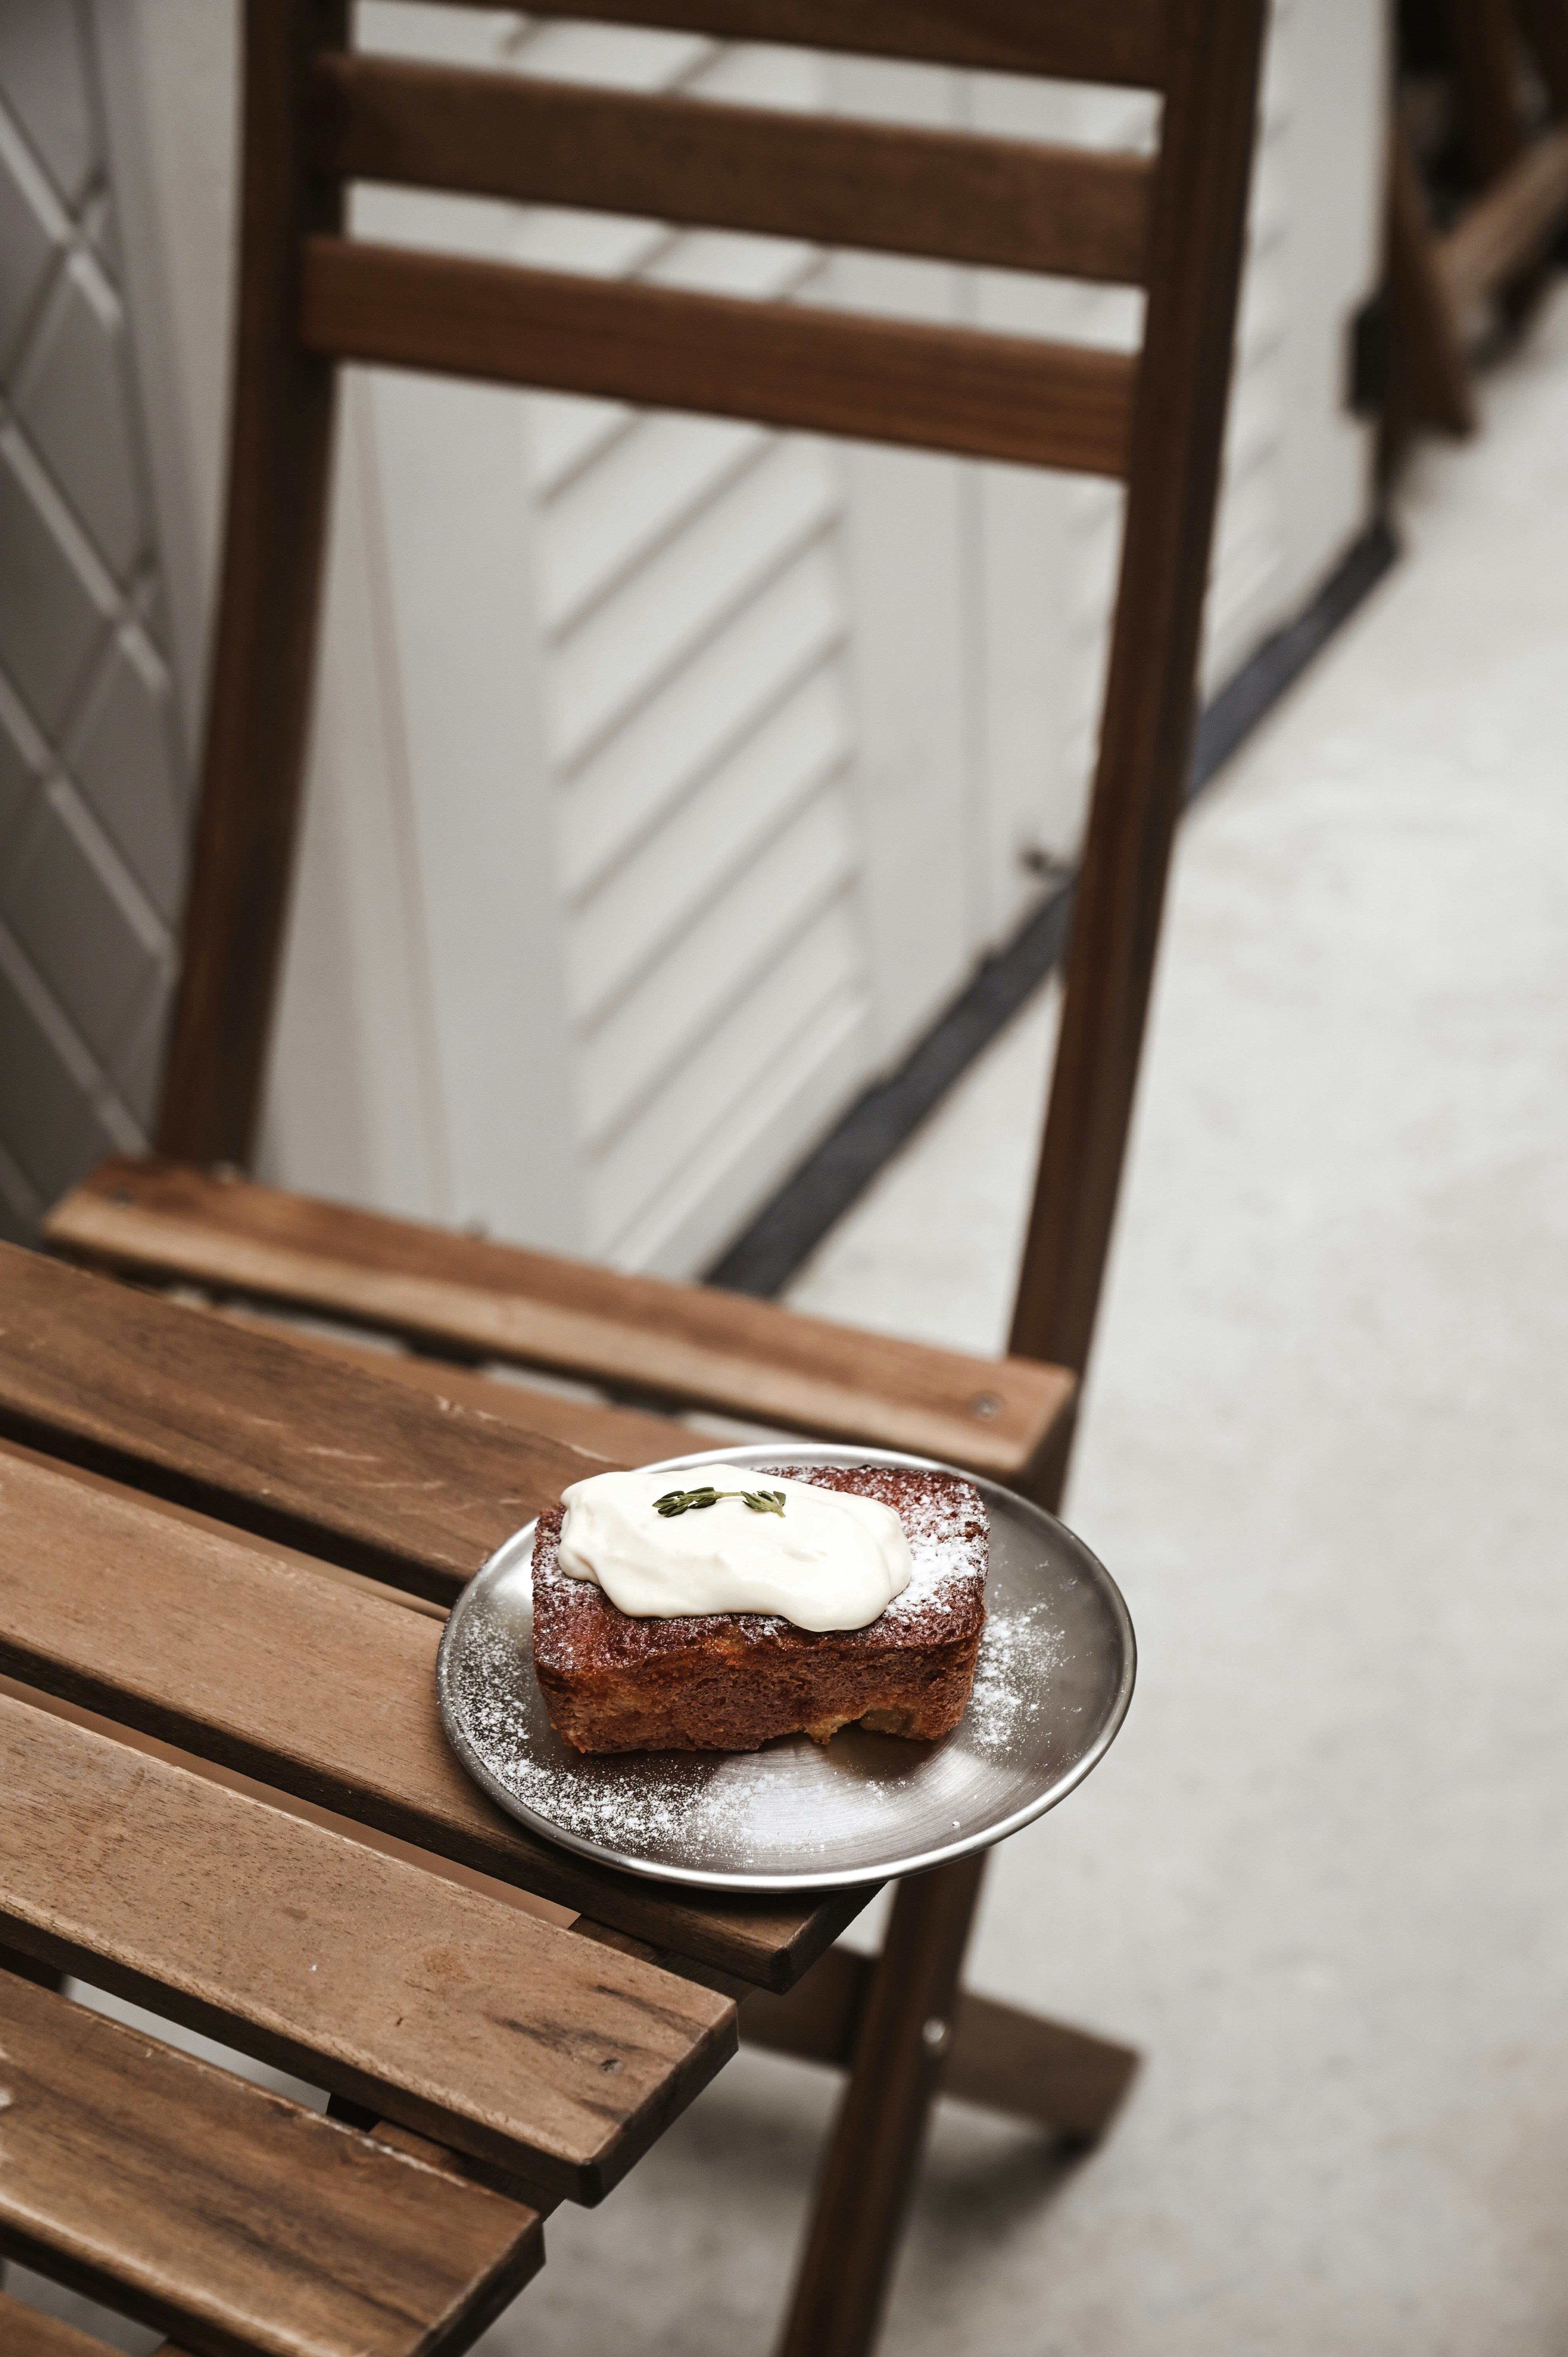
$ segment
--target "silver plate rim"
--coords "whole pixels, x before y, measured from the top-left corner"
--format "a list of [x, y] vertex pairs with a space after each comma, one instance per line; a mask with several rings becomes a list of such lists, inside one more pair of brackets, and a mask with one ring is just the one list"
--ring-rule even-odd
[[446, 1738], [465, 1770], [501, 1809], [543, 1838], [585, 1857], [653, 1881], [731, 1893], [783, 1893], [864, 1887], [931, 1870], [1006, 1839], [1055, 1806], [1081, 1783], [1104, 1757], [1127, 1716], [1136, 1678], [1136, 1642], [1130, 1614], [1115, 1579], [1079, 1536], [1044, 1508], [980, 1474], [939, 1459], [890, 1450], [794, 1441], [787, 1437], [764, 1443], [723, 1444], [638, 1469], [668, 1473], [720, 1464], [760, 1471], [779, 1461], [832, 1466], [867, 1465], [953, 1474], [974, 1484], [988, 1505], [1039, 1523], [1044, 1532], [1068, 1540], [1110, 1608], [1122, 1650], [1121, 1671], [1114, 1696], [1092, 1741], [1069, 1770], [1004, 1819], [925, 1851], [855, 1867], [788, 1875], [677, 1867], [595, 1843], [532, 1809], [496, 1777], [465, 1735], [451, 1691], [451, 1666], [466, 1615], [532, 1541], [538, 1516], [504, 1540], [465, 1587], [446, 1622], [436, 1658], [437, 1708]]

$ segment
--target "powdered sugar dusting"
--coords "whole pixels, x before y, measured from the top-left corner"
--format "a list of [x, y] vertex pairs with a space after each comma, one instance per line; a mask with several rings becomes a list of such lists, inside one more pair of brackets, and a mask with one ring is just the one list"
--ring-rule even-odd
[[[459, 1604], [442, 1655], [443, 1717], [461, 1752], [496, 1795], [544, 1832], [657, 1873], [757, 1888], [874, 1879], [998, 1833], [1036, 1813], [1074, 1781], [1086, 1752], [1119, 1716], [1126, 1662], [1098, 1565], [1067, 1534], [993, 1491], [986, 1618], [970, 1705], [958, 1728], [936, 1743], [919, 1744], [846, 1727], [825, 1748], [789, 1736], [751, 1753], [576, 1754], [554, 1734], [532, 1672], [531, 1531], [512, 1540]], [[974, 1538], [983, 1568], [986, 1536], [977, 1492], [956, 1511], [932, 1496], [907, 1519], [915, 1574], [891, 1609], [912, 1617], [940, 1604], [950, 1580], [975, 1581]], [[825, 1463], [753, 1465], [748, 1470], [842, 1480], [844, 1472]]]
[[1064, 1641], [1061, 1629], [1048, 1626], [1052, 1617], [1047, 1602], [1039, 1601], [1014, 1609], [992, 1609], [983, 1636], [973, 1684], [962, 1730], [974, 1748], [988, 1759], [1002, 1760], [1016, 1748], [1031, 1724], [1047, 1709], [1051, 1698], [1050, 1673], [1059, 1658]]

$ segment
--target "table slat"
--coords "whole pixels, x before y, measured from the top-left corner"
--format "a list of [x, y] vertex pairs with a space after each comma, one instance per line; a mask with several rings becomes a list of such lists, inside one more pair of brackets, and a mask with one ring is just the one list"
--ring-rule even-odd
[[604, 1459], [403, 1385], [274, 1333], [204, 1318], [14, 1247], [0, 1245], [0, 1432], [424, 1596], [448, 1604], [500, 1540], [558, 1498], [563, 1485], [603, 1468]]
[[0, 1935], [29, 1953], [515, 2174], [544, 2191], [596, 2202], [736, 2050], [736, 2007], [706, 1988], [566, 1932], [27, 1705], [0, 1697]]
[[531, 1834], [495, 1807], [460, 1768], [440, 1728], [433, 1684], [440, 1626], [403, 1608], [65, 1472], [15, 1455], [0, 1455], [0, 1671], [298, 1795], [760, 1986], [787, 1989], [865, 1903], [869, 1891], [747, 1900], [695, 1894], [599, 1867]]
[[[0, 1975], [0, 2087], [5, 2098], [0, 2192], [0, 2247], [27, 2265], [177, 2338], [193, 2357], [412, 2357], [465, 2347], [543, 2262], [542, 2223], [535, 2212], [429, 2166], [72, 2002]], [[15, 2315], [32, 2320], [15, 2339], [39, 2357], [102, 2357], [98, 2344], [0, 2298], [0, 2343], [11, 2357]]]

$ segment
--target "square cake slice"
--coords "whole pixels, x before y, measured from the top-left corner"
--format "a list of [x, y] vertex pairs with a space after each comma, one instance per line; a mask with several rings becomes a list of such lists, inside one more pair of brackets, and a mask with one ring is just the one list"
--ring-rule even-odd
[[566, 1575], [559, 1564], [561, 1510], [540, 1516], [533, 1557], [533, 1640], [536, 1674], [556, 1733], [581, 1752], [757, 1749], [776, 1737], [801, 1730], [823, 1744], [841, 1727], [854, 1721], [884, 1733], [930, 1740], [956, 1726], [969, 1700], [983, 1623], [989, 1525], [975, 1486], [960, 1476], [899, 1469], [803, 1467], [782, 1462], [771, 1470], [785, 1478], [874, 1497], [897, 1512], [909, 1544], [914, 1569], [908, 1584], [875, 1621], [857, 1630], [812, 1632], [770, 1614], [718, 1613], [660, 1619], [627, 1616], [596, 1584]]

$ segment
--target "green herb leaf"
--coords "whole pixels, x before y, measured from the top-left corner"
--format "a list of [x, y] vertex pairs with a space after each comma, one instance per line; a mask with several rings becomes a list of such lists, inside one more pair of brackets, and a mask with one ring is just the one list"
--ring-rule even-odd
[[671, 1491], [654, 1501], [654, 1509], [662, 1518], [670, 1519], [690, 1511], [702, 1511], [716, 1505], [723, 1498], [738, 1498], [752, 1511], [784, 1515], [786, 1493], [779, 1491], [748, 1492], [741, 1491], [719, 1491], [711, 1485], [703, 1485], [688, 1491]]

